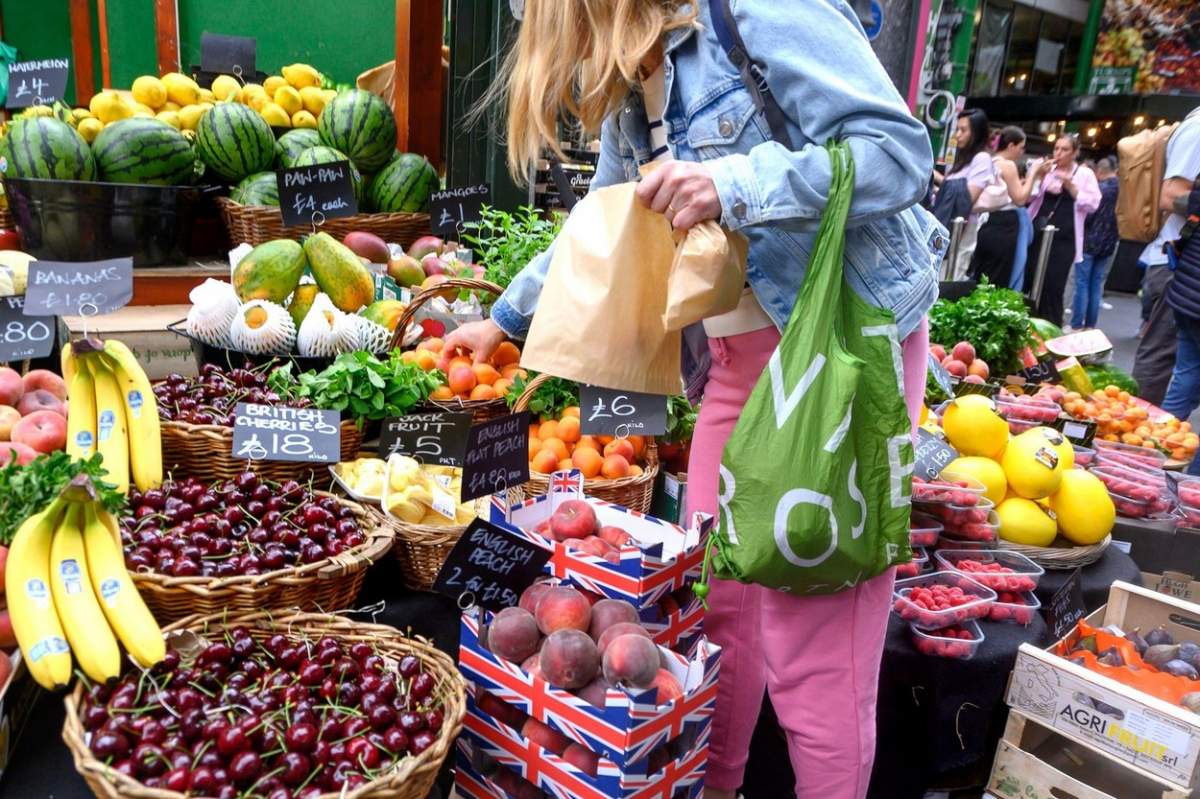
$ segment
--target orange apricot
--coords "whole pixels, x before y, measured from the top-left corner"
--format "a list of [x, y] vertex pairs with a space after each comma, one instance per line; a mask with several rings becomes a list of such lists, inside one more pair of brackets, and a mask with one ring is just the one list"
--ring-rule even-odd
[[565, 459], [560, 461], [557, 468], [558, 471], [568, 471], [574, 468], [573, 463], [570, 459]]
[[450, 400], [454, 398], [454, 393], [447, 385], [440, 385], [430, 393], [430, 399], [442, 401]]
[[572, 455], [572, 461], [576, 468], [580, 469], [585, 478], [594, 478], [600, 474], [604, 460], [597, 449], [580, 445], [576, 447]]
[[555, 471], [558, 465], [559, 460], [552, 451], [546, 450], [541, 450], [535, 457], [530, 465], [530, 470], [540, 473], [549, 474]]
[[508, 379], [513, 380], [517, 378], [525, 379], [529, 376], [526, 371], [515, 364], [510, 364], [501, 368], [500, 371], [501, 376]]
[[611, 454], [604, 458], [601, 470], [601, 475], [606, 478], [611, 479], [618, 479], [628, 476], [630, 468], [629, 462], [625, 458], [618, 454]]
[[491, 361], [493, 365], [499, 368], [518, 363], [520, 358], [520, 350], [512, 341], [505, 341], [499, 344], [492, 356]]
[[554, 453], [559, 461], [569, 458], [570, 454], [565, 443], [561, 440], [557, 438], [550, 438], [542, 441], [542, 451], [550, 451]]
[[401, 363], [417, 363], [418, 357], [418, 351], [413, 350], [403, 352], [400, 357]]
[[628, 476], [633, 477], [642, 475], [644, 471], [641, 466], [635, 464], [630, 466], [629, 465], [629, 469]]
[[558, 423], [553, 420], [549, 420], [542, 423], [539, 428], [538, 435], [543, 441], [552, 438], [558, 438]]
[[474, 363], [471, 367], [475, 373], [478, 383], [489, 386], [493, 385], [502, 377], [494, 367], [489, 364], [483, 363]]
[[510, 380], [503, 378], [498, 378], [493, 385], [499, 397], [505, 397], [509, 394], [512, 384]]
[[578, 442], [581, 436], [580, 429], [580, 420], [574, 417], [566, 417], [558, 422], [558, 437], [564, 441], [570, 443], [574, 443]]
[[577, 406], [568, 406], [562, 410], [562, 417], [565, 418], [569, 417], [580, 418], [580, 408]]
[[436, 337], [432, 337], [419, 342], [416, 349], [421, 350], [426, 350], [434, 352], [440, 352], [444, 345], [443, 339]]
[[535, 437], [530, 437], [528, 444], [528, 460], [532, 461], [542, 448], [542, 444], [541, 440]]
[[499, 396], [495, 390], [491, 385], [483, 384], [479, 384], [472, 389], [469, 395], [469, 399], [474, 400], [490, 400], [495, 399]]
[[576, 447], [586, 447], [596, 450], [598, 453], [602, 451], [603, 445], [598, 442], [595, 436], [587, 435], [582, 435], [576, 443]]
[[431, 371], [437, 367], [437, 358], [430, 350], [417, 350], [416, 355], [415, 362], [421, 369], [427, 372]]
[[633, 444], [627, 439], [617, 439], [605, 445], [603, 452], [606, 457], [612, 455], [619, 455], [625, 460], [627, 464], [633, 462], [635, 452]]
[[639, 435], [630, 435], [627, 439], [633, 447], [634, 453], [634, 459], [640, 461], [643, 457], [646, 447], [646, 437]]

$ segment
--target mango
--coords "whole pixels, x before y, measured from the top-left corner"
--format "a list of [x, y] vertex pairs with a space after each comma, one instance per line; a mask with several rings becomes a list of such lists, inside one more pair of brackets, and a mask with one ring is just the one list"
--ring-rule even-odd
[[385, 300], [376, 301], [363, 310], [361, 315], [368, 320], [386, 328], [390, 331], [394, 331], [406, 308], [405, 304], [398, 300]]
[[287, 307], [289, 313], [298, 329], [311, 309], [314, 301], [320, 290], [316, 283], [305, 283], [297, 286]]
[[266, 242], [256, 247], [239, 262], [233, 272], [233, 286], [241, 302], [259, 299], [281, 304], [295, 291], [307, 265], [304, 249], [296, 241], [281, 239]]
[[326, 293], [337, 308], [348, 313], [354, 313], [374, 300], [374, 281], [370, 272], [350, 249], [327, 233], [319, 232], [307, 238], [303, 248], [313, 275], [322, 292]]

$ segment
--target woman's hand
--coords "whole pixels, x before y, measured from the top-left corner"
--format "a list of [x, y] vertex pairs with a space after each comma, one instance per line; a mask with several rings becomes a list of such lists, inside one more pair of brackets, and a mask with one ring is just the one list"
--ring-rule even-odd
[[1063, 188], [1067, 190], [1072, 197], [1077, 197], [1078, 189], [1071, 176], [1062, 177], [1061, 183]]
[[490, 318], [481, 321], [468, 323], [457, 328], [446, 336], [443, 348], [443, 352], [452, 353], [457, 349], [470, 352], [475, 363], [487, 362], [500, 344], [506, 339], [506, 334]]
[[1043, 177], [1049, 173], [1053, 169], [1055, 165], [1053, 161], [1049, 159], [1043, 159], [1038, 162], [1035, 169], [1031, 171], [1037, 177]]
[[686, 230], [701, 221], [719, 219], [722, 210], [719, 194], [708, 170], [700, 163], [687, 161], [671, 160], [653, 170], [638, 185], [636, 195], [639, 200], [656, 212], [665, 214], [675, 229]]

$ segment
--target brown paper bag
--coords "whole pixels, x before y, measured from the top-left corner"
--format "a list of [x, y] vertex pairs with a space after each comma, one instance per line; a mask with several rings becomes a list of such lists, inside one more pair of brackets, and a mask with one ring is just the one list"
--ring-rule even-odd
[[708, 295], [719, 308], [732, 309], [744, 281], [744, 248], [732, 306], [722, 277], [720, 290], [698, 286], [696, 275], [718, 275], [738, 246], [717, 246], [719, 226], [686, 237], [677, 254], [672, 228], [665, 217], [643, 206], [635, 197], [636, 182], [596, 189], [577, 205], [558, 236], [555, 251], [522, 354], [521, 366], [583, 383], [640, 392], [670, 395], [680, 393], [680, 330], [667, 330], [668, 296], [675, 262], [680, 261], [677, 295], [686, 299], [669, 316], [674, 320], [683, 319], [705, 301], [694, 298]]
[[670, 272], [667, 293], [667, 307], [662, 320], [667, 331], [678, 331], [703, 319], [732, 311], [739, 304], [745, 282], [748, 241], [741, 233], [726, 231], [713, 221], [704, 221], [692, 227], [678, 245]]

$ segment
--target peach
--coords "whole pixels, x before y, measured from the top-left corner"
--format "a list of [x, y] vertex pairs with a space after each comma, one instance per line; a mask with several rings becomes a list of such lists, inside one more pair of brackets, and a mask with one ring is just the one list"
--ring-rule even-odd
[[0, 367], [0, 404], [12, 406], [16, 406], [25, 392], [21, 374], [8, 367]]
[[601, 677], [599, 677], [574, 693], [595, 707], [603, 708], [606, 704], [606, 695], [607, 691], [611, 686]]
[[38, 457], [41, 453], [26, 444], [9, 442], [0, 442], [0, 466], [5, 466], [15, 459], [18, 465], [25, 465], [31, 462]]
[[656, 704], [661, 706], [683, 696], [683, 689], [677, 678], [668, 670], [659, 668], [650, 687], [657, 688]]
[[614, 637], [605, 650], [602, 661], [605, 679], [614, 684], [625, 684], [638, 688], [648, 688], [653, 685], [660, 663], [660, 656], [656, 645], [648, 637], [630, 633]]
[[963, 362], [949, 357], [942, 365], [946, 370], [950, 374], [960, 378], [966, 377], [968, 373], [968, 366]]
[[19, 413], [24, 417], [40, 411], [51, 411], [65, 418], [65, 409], [61, 400], [49, 391], [42, 389], [35, 389], [34, 391], [23, 394], [16, 407]]
[[28, 393], [40, 389], [48, 391], [60, 400], [66, 401], [67, 397], [67, 388], [64, 379], [48, 369], [33, 369], [22, 378], [24, 392]]
[[990, 377], [990, 368], [984, 360], [975, 357], [968, 365], [968, 371], [969, 375], [977, 375], [986, 381]]
[[595, 511], [588, 503], [582, 500], [566, 500], [559, 505], [550, 519], [550, 531], [557, 540], [564, 540], [568, 538], [585, 538], [595, 531], [597, 524]]
[[539, 664], [547, 682], [555, 686], [568, 690], [580, 689], [594, 680], [600, 670], [601, 660], [596, 644], [587, 634], [577, 629], [561, 629], [549, 635], [542, 647]]
[[966, 377], [962, 378], [964, 383], [983, 385], [985, 383], [985, 379], [977, 374], [968, 374]]
[[551, 588], [542, 594], [537, 603], [535, 614], [538, 627], [546, 636], [561, 630], [570, 629], [582, 631], [588, 630], [591, 620], [591, 605], [583, 594], [574, 588], [560, 585]]
[[594, 777], [598, 774], [599, 756], [595, 753], [580, 744], [572, 742], [568, 746], [562, 756], [565, 761], [580, 770]]
[[929, 353], [935, 357], [940, 364], [946, 358], [947, 354], [943, 346], [939, 344], [930, 344], [929, 349]]
[[561, 756], [572, 743], [568, 737], [554, 730], [547, 725], [533, 718], [528, 718], [522, 726], [521, 734], [546, 750]]
[[509, 607], [500, 611], [489, 625], [488, 644], [491, 651], [498, 656], [514, 663], [521, 663], [537, 651], [540, 640], [540, 635], [536, 621], [532, 613], [519, 607]]
[[631, 536], [622, 529], [614, 526], [602, 526], [597, 533], [597, 536], [612, 546], [618, 548], [634, 543]]
[[[9, 649], [17, 645], [13, 624], [9, 611], [6, 607], [5, 609], [0, 610], [0, 649]], [[0, 657], [7, 657], [0, 652]]]
[[6, 406], [0, 406], [0, 441], [7, 441], [11, 440], [11, 433], [13, 428], [21, 418], [21, 414], [14, 407]]
[[552, 583], [542, 580], [530, 584], [521, 594], [519, 599], [518, 606], [523, 609], [532, 614], [536, 611], [537, 602], [546, 591], [553, 587]]
[[521, 665], [522, 669], [533, 677], [540, 679], [546, 679], [541, 668], [540, 661], [540, 653], [536, 653], [525, 660]]
[[618, 622], [610, 627], [602, 633], [597, 642], [597, 646], [602, 656], [606, 652], [609, 645], [616, 638], [626, 634], [639, 635], [650, 639], [650, 632], [639, 624], [624, 622]]
[[66, 418], [53, 411], [36, 411], [18, 421], [12, 431], [12, 442], [26, 445], [40, 453], [48, 453], [65, 448], [67, 428]]
[[480, 710], [498, 721], [511, 727], [519, 730], [527, 716], [523, 711], [505, 702], [487, 691], [480, 691], [477, 696], [476, 704]]
[[951, 352], [951, 357], [968, 365], [974, 360], [976, 354], [973, 345], [965, 341], [959, 341], [953, 348]]
[[639, 620], [637, 609], [629, 602], [622, 600], [605, 598], [599, 601], [592, 607], [592, 619], [589, 628], [589, 633], [594, 640], [598, 641], [605, 631], [617, 624], [622, 623], [637, 624]]

